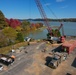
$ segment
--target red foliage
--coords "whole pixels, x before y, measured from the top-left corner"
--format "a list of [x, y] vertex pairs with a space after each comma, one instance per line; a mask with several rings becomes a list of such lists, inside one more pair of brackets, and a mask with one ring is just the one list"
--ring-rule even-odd
[[35, 23], [32, 23], [31, 26], [34, 27], [35, 27]]
[[41, 23], [33, 23], [32, 22], [31, 27], [34, 27], [39, 28], [43, 26], [43, 24]]
[[15, 19], [13, 19], [11, 18], [10, 20], [6, 19], [6, 21], [9, 25], [10, 26], [13, 28], [17, 28], [16, 27], [21, 25], [21, 22], [19, 20]]

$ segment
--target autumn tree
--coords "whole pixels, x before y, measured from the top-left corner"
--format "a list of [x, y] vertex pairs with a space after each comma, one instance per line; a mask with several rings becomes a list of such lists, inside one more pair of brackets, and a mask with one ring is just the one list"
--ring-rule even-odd
[[36, 30], [36, 24], [34, 23], [31, 24], [31, 29], [34, 30]]
[[22, 22], [22, 26], [23, 30], [27, 31], [30, 30], [30, 22], [29, 22], [25, 20]]
[[7, 39], [6, 38], [2, 32], [1, 30], [0, 32], [0, 48], [8, 45], [7, 43]]
[[43, 27], [43, 23], [37, 23], [41, 26], [39, 27]]
[[12, 43], [15, 43], [15, 40], [17, 36], [17, 34], [16, 30], [10, 27], [7, 27], [2, 30], [8, 41], [9, 45]]
[[9, 26], [10, 26], [10, 20], [6, 18], [5, 19], [6, 21]]
[[16, 19], [11, 19], [13, 18], [9, 19], [6, 18], [6, 22], [7, 22], [9, 26], [15, 29], [18, 27], [18, 28], [21, 27], [21, 22], [20, 21]]

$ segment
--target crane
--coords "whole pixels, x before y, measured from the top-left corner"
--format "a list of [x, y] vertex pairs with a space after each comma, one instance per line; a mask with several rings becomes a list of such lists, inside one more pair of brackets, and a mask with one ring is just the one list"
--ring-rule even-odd
[[[41, 0], [35, 0], [35, 2], [37, 6], [41, 16], [44, 21], [45, 25], [47, 26], [48, 34], [47, 36], [50, 38], [47, 38], [51, 40], [51, 37], [55, 35], [54, 34], [52, 28], [51, 29], [50, 24], [47, 17], [42, 5], [40, 1]], [[64, 37], [60, 37], [62, 38], [58, 38], [61, 42], [63, 40], [64, 42]], [[58, 32], [61, 28], [62, 26], [63, 28], [63, 24], [61, 24], [59, 28], [57, 30]], [[63, 32], [63, 31], [62, 30], [62, 32]], [[63, 35], [64, 35], [64, 34], [63, 33]]]
[[40, 1], [41, 0], [35, 0], [37, 6], [39, 10], [41, 16], [44, 21], [45, 24], [48, 28], [47, 29], [49, 33], [52, 33], [52, 28], [51, 28], [48, 20], [45, 12]]

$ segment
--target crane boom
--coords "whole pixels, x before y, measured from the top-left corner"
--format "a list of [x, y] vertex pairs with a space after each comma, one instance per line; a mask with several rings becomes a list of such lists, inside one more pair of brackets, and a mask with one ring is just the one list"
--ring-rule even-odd
[[59, 31], [62, 27], [62, 34], [64, 37], [64, 32], [63, 25], [62, 22], [58, 29]]
[[[56, 33], [55, 34], [50, 26], [50, 24], [47, 17], [42, 5], [40, 1], [41, 0], [35, 0], [35, 2], [39, 10], [41, 16], [44, 21], [44, 22], [47, 27], [48, 32], [47, 37], [48, 40], [53, 40], [52, 37], [53, 35], [53, 39], [55, 37], [54, 34], [58, 35], [57, 36], [57, 40], [59, 36], [62, 36], [58, 33], [60, 32], [58, 32], [60, 29], [63, 25], [62, 23], [61, 25], [58, 29], [58, 31], [56, 29]], [[61, 40], [59, 37], [60, 41], [61, 42], [65, 41], [64, 37], [61, 37]], [[59, 40], [58, 39], [58, 41], [59, 41]]]
[[62, 23], [58, 29], [59, 30], [62, 28], [63, 24]]
[[37, 6], [39, 10], [41, 16], [44, 21], [45, 24], [48, 28], [48, 32], [51, 33], [52, 32], [52, 28], [48, 25], [50, 25], [45, 12], [41, 3], [40, 0], [35, 0]]

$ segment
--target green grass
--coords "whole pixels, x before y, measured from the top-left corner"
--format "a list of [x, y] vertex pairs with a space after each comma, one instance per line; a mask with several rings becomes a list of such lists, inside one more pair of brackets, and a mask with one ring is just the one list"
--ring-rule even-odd
[[0, 54], [6, 54], [10, 51], [11, 51], [13, 46], [14, 46], [14, 49], [16, 49], [22, 46], [26, 46], [27, 44], [27, 42], [23, 42], [13, 45], [9, 46], [1, 48], [0, 49]]

